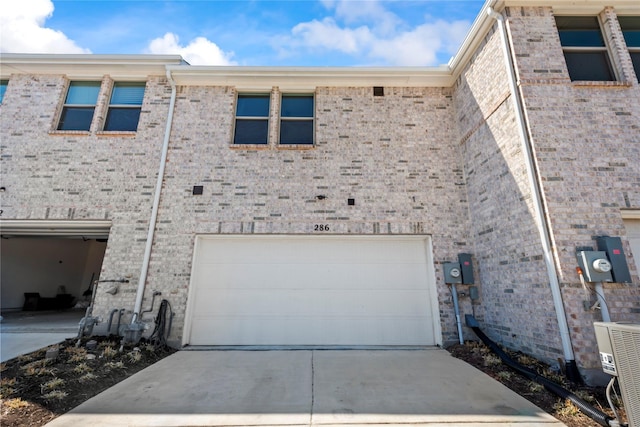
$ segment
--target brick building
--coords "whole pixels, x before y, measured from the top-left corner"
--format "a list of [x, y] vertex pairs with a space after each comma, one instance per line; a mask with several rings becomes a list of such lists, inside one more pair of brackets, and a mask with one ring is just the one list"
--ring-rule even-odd
[[[95, 313], [106, 320], [114, 310], [124, 309], [124, 321], [143, 320], [152, 326], [154, 312], [146, 313], [156, 292], [169, 301], [175, 314], [170, 339], [176, 345], [443, 345], [459, 339], [450, 288], [444, 281], [443, 266], [463, 253], [472, 254], [478, 298], [470, 299], [471, 285], [458, 285], [461, 315], [474, 313], [487, 334], [502, 344], [549, 361], [575, 362], [585, 378], [599, 370], [592, 322], [603, 319], [591, 284], [583, 286], [576, 271], [578, 250], [596, 249], [596, 236], [620, 237], [630, 279], [601, 285], [611, 321], [640, 321], [640, 38], [640, 8], [636, 1], [532, 1], [490, 0], [486, 4], [498, 13], [480, 13], [460, 50], [447, 66], [419, 68], [194, 67], [175, 56], [3, 54], [0, 60], [2, 103], [0, 107], [2, 235], [2, 309], [21, 308], [27, 291], [51, 297], [61, 293], [80, 298], [94, 280], [125, 279], [129, 282], [99, 284]], [[463, 326], [465, 339], [473, 333]]]

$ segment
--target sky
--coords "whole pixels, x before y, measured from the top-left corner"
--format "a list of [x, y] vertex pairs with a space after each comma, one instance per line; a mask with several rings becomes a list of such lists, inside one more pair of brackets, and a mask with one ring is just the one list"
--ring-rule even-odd
[[0, 52], [23, 53], [158, 54], [179, 54], [192, 65], [289, 66], [433, 66], [447, 63], [457, 51], [485, 0], [294, 0], [278, 1], [256, 0], [130, 0], [95, 1], [91, 0], [11, 0], [4, 2], [0, 10]]

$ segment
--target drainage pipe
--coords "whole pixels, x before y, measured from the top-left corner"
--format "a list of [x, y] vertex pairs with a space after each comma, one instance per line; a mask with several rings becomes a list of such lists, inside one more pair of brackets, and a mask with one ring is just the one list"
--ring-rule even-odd
[[603, 282], [596, 282], [594, 285], [597, 298], [600, 308], [602, 320], [604, 322], [611, 322], [611, 319], [608, 308], [605, 298], [604, 293]]
[[508, 36], [503, 16], [495, 11], [490, 6], [486, 8], [486, 13], [497, 21], [505, 60], [507, 64], [509, 84], [523, 152], [525, 156], [527, 174], [533, 201], [533, 205], [537, 227], [543, 251], [543, 256], [546, 266], [563, 349], [567, 375], [571, 380], [579, 380], [579, 375], [575, 362], [575, 358], [571, 343], [570, 334], [559, 283], [557, 271], [553, 258], [548, 224], [544, 214], [542, 203], [541, 188], [536, 176], [531, 144], [528, 134], [523, 112], [523, 104], [518, 90], [514, 66], [511, 54]]
[[615, 419], [595, 408], [570, 391], [558, 384], [540, 375], [535, 371], [522, 365], [515, 361], [494, 342], [483, 333], [476, 319], [469, 315], [466, 315], [466, 323], [483, 342], [508, 366], [529, 379], [542, 385], [548, 390], [560, 397], [569, 400], [580, 409], [582, 413], [588, 416], [601, 425], [607, 427], [612, 427], [620, 425]]
[[461, 320], [459, 307], [458, 296], [455, 284], [451, 284], [451, 290], [453, 299], [454, 309], [456, 320], [458, 335], [460, 344], [464, 344]]
[[136, 297], [131, 324], [134, 324], [138, 319], [140, 313], [148, 271], [152, 245], [156, 226], [162, 187], [163, 182], [171, 130], [175, 104], [176, 96], [176, 85], [171, 74], [170, 70], [166, 70], [166, 75], [171, 87], [171, 93], [170, 102], [165, 132], [160, 163], [156, 185], [154, 198], [143, 260], [143, 263], [137, 289]]

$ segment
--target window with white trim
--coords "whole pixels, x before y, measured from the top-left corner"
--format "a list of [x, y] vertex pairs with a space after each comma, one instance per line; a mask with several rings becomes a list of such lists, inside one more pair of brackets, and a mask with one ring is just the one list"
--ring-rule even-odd
[[616, 77], [614, 72], [598, 18], [594, 16], [556, 16], [555, 18], [567, 67], [572, 81], [615, 81]]
[[281, 98], [280, 127], [280, 133], [279, 144], [284, 145], [313, 145], [314, 141], [314, 96], [309, 94], [283, 94]]
[[145, 82], [115, 82], [111, 95], [110, 102], [104, 127], [104, 131], [136, 131], [138, 126], [145, 89]]
[[235, 125], [233, 143], [235, 145], [267, 145], [269, 138], [269, 122], [270, 100], [270, 94], [238, 94], [236, 108]]
[[98, 96], [100, 90], [101, 82], [81, 81], [72, 81], [69, 85], [57, 129], [64, 131], [89, 131], [93, 118]]
[[619, 16], [618, 20], [622, 30], [625, 42], [627, 46], [635, 71], [637, 79], [640, 81], [640, 16]]

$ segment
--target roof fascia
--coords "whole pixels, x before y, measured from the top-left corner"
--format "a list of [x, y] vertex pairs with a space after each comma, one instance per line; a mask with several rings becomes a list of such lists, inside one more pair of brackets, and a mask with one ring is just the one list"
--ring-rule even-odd
[[0, 57], [0, 74], [3, 78], [7, 78], [12, 74], [30, 74], [65, 75], [72, 79], [100, 79], [105, 75], [110, 75], [113, 79], [127, 80], [144, 79], [150, 75], [165, 75], [167, 65], [188, 64], [178, 55], [103, 55], [81, 54], [7, 54], [3, 53]]
[[451, 72], [448, 66], [432, 67], [279, 67], [221, 67], [199, 66], [166, 66], [178, 85], [200, 85], [233, 86], [240, 90], [265, 90], [274, 87], [278, 87], [282, 90], [313, 90], [317, 87], [354, 87], [371, 86], [404, 87], [440, 87], [452, 85]]

